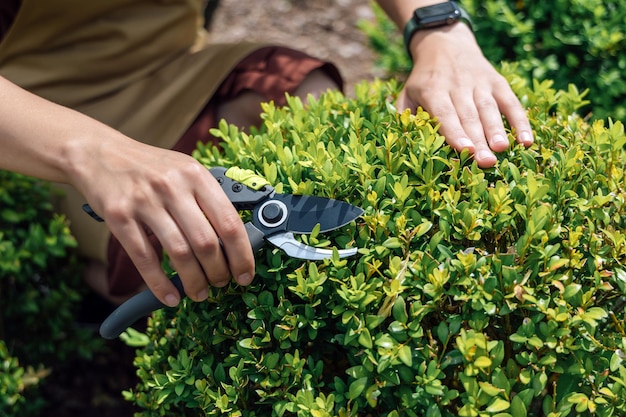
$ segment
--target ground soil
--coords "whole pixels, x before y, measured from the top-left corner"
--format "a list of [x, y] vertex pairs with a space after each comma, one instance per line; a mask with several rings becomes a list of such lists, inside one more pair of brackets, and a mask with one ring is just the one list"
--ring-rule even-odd
[[[369, 2], [360, 0], [220, 0], [210, 27], [213, 41], [218, 42], [264, 41], [293, 47], [336, 64], [345, 80], [345, 93], [351, 95], [355, 84], [363, 80], [369, 80], [381, 75], [376, 73], [373, 55], [362, 32], [358, 29], [357, 24], [361, 19], [369, 19], [373, 17]], [[43, 386], [42, 391], [49, 404], [41, 415], [45, 417], [131, 417], [135, 409], [123, 400], [121, 392], [135, 386], [137, 379], [132, 363], [135, 351], [116, 340], [106, 343], [105, 348], [90, 360], [76, 359], [55, 368]], [[91, 295], [85, 302], [82, 320], [94, 326], [94, 337], [98, 337], [95, 331], [96, 326], [111, 310], [111, 306]]]
[[266, 0], [262, 1], [220, 0], [220, 5], [214, 15], [211, 26], [212, 39], [217, 42], [259, 41], [276, 43], [296, 48], [319, 58], [334, 62], [339, 69], [346, 83], [346, 93], [351, 94], [354, 84], [364, 80], [369, 80], [381, 75], [374, 66], [374, 56], [363, 33], [358, 27], [358, 21], [374, 19], [370, 2], [359, 0]]

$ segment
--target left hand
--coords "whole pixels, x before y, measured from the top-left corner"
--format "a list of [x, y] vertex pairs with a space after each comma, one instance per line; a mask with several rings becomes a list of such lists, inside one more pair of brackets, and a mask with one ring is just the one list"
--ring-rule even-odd
[[414, 60], [414, 66], [399, 97], [397, 105], [400, 110], [410, 108], [413, 112], [419, 105], [440, 122], [440, 132], [445, 136], [447, 143], [458, 151], [468, 149], [480, 167], [485, 168], [493, 166], [498, 160], [493, 152], [502, 152], [509, 146], [502, 118], [504, 114], [515, 134], [517, 141], [525, 146], [530, 146], [533, 142], [532, 130], [524, 109], [506, 81], [485, 58], [469, 27], [461, 22], [450, 26], [420, 31], [413, 36], [409, 47]]

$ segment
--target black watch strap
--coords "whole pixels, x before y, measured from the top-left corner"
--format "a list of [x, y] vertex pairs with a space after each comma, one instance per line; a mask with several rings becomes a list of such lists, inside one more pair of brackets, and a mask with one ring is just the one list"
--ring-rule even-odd
[[470, 17], [466, 11], [453, 0], [448, 1], [416, 9], [411, 17], [405, 26], [403, 31], [405, 48], [407, 49], [407, 53], [411, 56], [409, 48], [410, 42], [414, 34], [419, 30], [439, 27], [453, 24], [459, 21], [466, 23], [471, 29], [472, 25]]

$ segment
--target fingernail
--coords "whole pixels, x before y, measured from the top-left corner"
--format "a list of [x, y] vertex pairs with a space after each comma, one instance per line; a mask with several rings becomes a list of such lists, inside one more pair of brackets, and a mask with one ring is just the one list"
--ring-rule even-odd
[[480, 151], [477, 155], [477, 159], [483, 161], [485, 161], [490, 160], [494, 158], [494, 155], [490, 152], [486, 150], [482, 150], [484, 151]]
[[507, 147], [509, 143], [507, 139], [503, 136], [499, 134], [497, 134], [493, 136], [492, 141], [492, 145], [507, 145]]
[[246, 286], [245, 285], [251, 284], [253, 277], [252, 275], [248, 273], [244, 273], [244, 274], [239, 275], [237, 279], [238, 284]]
[[204, 289], [200, 291], [199, 291], [196, 296], [197, 301], [203, 301], [207, 299], [208, 297], [208, 289]]
[[473, 148], [473, 142], [468, 138], [460, 138], [458, 142], [462, 149], [471, 148]]
[[533, 142], [533, 138], [529, 131], [521, 131], [519, 135], [519, 140], [524, 144], [530, 144]]
[[170, 307], [174, 307], [178, 305], [179, 301], [179, 297], [174, 294], [167, 294], [165, 297], [165, 301], [166, 305]]

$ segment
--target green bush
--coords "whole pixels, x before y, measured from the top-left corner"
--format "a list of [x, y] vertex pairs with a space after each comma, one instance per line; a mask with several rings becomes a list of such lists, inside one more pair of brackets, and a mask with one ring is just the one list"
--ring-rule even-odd
[[[498, 67], [503, 62], [518, 62], [518, 73], [529, 79], [553, 80], [557, 89], [566, 89], [570, 83], [582, 89], [589, 89], [594, 104], [581, 110], [581, 114], [591, 113], [591, 117], [601, 119], [609, 117], [626, 123], [626, 79], [622, 76], [626, 71], [626, 9], [621, 1], [591, 0], [557, 0], [548, 2], [539, 0], [496, 0], [492, 1], [462, 0], [462, 4], [472, 16], [473, 26], [477, 40], [487, 58]], [[411, 63], [403, 47], [401, 38], [394, 25], [376, 8], [376, 21], [360, 24], [369, 38], [373, 49], [380, 55], [379, 64], [390, 74], [407, 74], [411, 67]]]
[[[81, 299], [82, 283], [77, 260], [72, 251], [76, 244], [64, 217], [55, 214], [51, 202], [51, 191], [49, 185], [32, 178], [0, 170], [0, 305], [0, 343], [2, 340], [3, 360], [23, 363], [28, 369], [45, 367], [38, 372], [28, 371], [28, 386], [37, 386], [38, 377], [46, 374], [46, 368], [77, 355], [88, 356], [99, 343], [91, 331], [77, 327], [75, 315]], [[10, 393], [0, 391], [0, 404], [8, 402], [15, 405], [15, 413], [1, 415], [35, 415], [41, 404], [35, 390], [29, 390], [36, 398], [28, 397], [18, 401], [13, 397], [22, 391]], [[3, 368], [0, 372], [0, 378], [10, 378], [10, 372]]]
[[207, 303], [184, 302], [179, 309], [155, 312], [144, 335], [129, 335], [132, 343], [145, 343], [135, 360], [141, 382], [125, 396], [143, 409], [142, 416], [496, 416], [500, 417], [593, 415], [614, 416], [626, 414], [626, 334], [624, 327], [626, 296], [626, 247], [625, 136], [622, 123], [587, 125], [574, 111], [585, 103], [577, 90], [555, 91], [547, 81], [529, 87], [518, 77], [510, 80], [528, 108], [538, 141], [529, 149], [516, 145], [499, 156], [497, 167], [481, 171], [466, 153], [460, 155], [447, 146], [426, 112], [398, 114], [390, 102], [399, 89], [395, 84], [359, 84], [352, 99], [331, 91], [306, 107], [292, 97], [284, 109], [265, 104], [262, 129], [249, 135], [222, 124], [216, 133], [224, 139], [223, 151], [201, 147], [195, 156], [207, 165], [237, 166], [255, 170], [283, 192], [320, 195], [344, 200], [365, 208], [365, 216], [339, 231], [307, 237], [304, 242], [318, 246], [360, 247], [357, 257], [311, 263], [290, 259], [277, 249], [265, 248], [258, 256], [256, 280], [248, 287], [213, 288]]
[[20, 366], [17, 358], [11, 357], [5, 344], [4, 341], [0, 340], [0, 415], [5, 416], [17, 416], [36, 415], [43, 406], [42, 400], [37, 396], [30, 396], [30, 403], [28, 403], [24, 394], [27, 390], [29, 395], [32, 389], [36, 389], [41, 377], [45, 377], [48, 371], [41, 369], [38, 372], [31, 368], [25, 369]]

